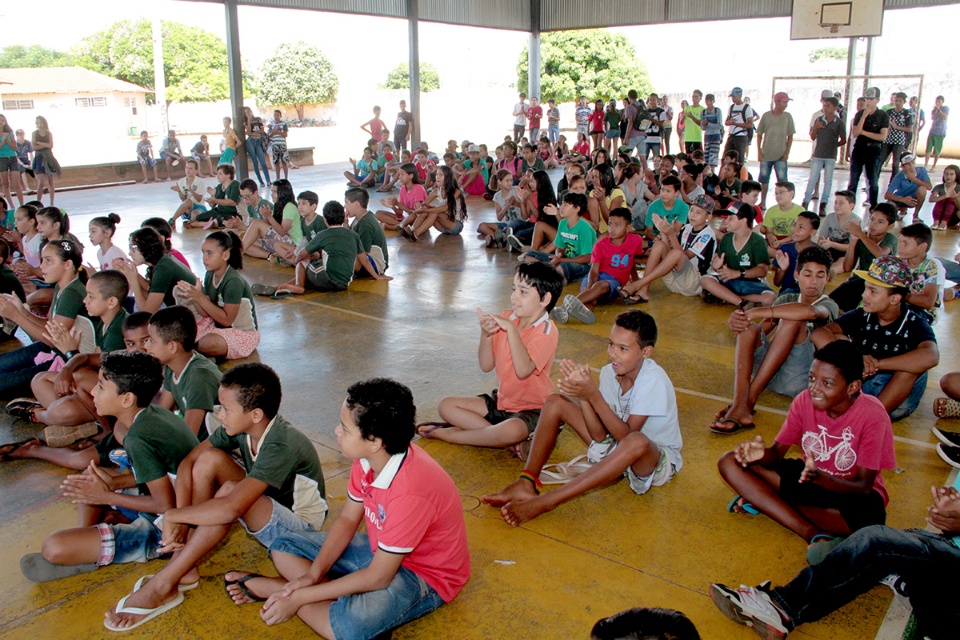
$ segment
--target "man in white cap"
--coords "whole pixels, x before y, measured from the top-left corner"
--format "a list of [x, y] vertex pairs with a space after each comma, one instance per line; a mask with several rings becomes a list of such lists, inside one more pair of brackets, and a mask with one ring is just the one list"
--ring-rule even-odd
[[882, 149], [882, 143], [886, 140], [889, 129], [889, 118], [886, 112], [877, 108], [880, 92], [877, 87], [869, 87], [864, 94], [864, 108], [855, 114], [850, 136], [857, 139], [850, 154], [850, 178], [847, 190], [857, 192], [861, 175], [866, 171], [866, 178], [869, 185], [869, 205], [874, 208], [878, 202], [879, 194], [880, 156]]
[[900, 212], [901, 218], [905, 215], [908, 208], [914, 207], [913, 222], [919, 222], [919, 213], [928, 192], [933, 188], [927, 170], [922, 167], [917, 167], [915, 162], [916, 157], [907, 151], [899, 159], [899, 165], [903, 168], [892, 179], [885, 194], [885, 199], [894, 203]]
[[745, 163], [750, 130], [752, 129], [756, 114], [752, 107], [743, 100], [743, 90], [739, 87], [734, 87], [729, 95], [732, 102], [724, 124], [729, 127], [729, 135], [724, 150], [735, 150], [738, 154], [738, 162]]
[[792, 115], [786, 111], [790, 98], [786, 92], [777, 92], [773, 98], [774, 108], [763, 114], [757, 127], [758, 159], [760, 163], [759, 178], [762, 188], [760, 205], [764, 210], [771, 172], [775, 169], [778, 182], [789, 181], [787, 161], [796, 131]]

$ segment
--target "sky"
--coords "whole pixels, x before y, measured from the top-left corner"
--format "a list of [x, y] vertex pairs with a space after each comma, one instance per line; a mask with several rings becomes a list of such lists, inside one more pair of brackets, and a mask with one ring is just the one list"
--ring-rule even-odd
[[[822, 46], [846, 46], [847, 39], [789, 41], [789, 18], [764, 19], [614, 28], [628, 36], [647, 67], [656, 92], [688, 95], [696, 86], [706, 91], [725, 90], [726, 86], [769, 87], [773, 75], [820, 75], [843, 72], [843, 62], [812, 66], [808, 59], [809, 51]], [[364, 91], [384, 81], [388, 71], [407, 59], [407, 28], [404, 20], [307, 11], [284, 10], [243, 6], [239, 10], [241, 50], [245, 63], [256, 71], [282, 41], [295, 42], [302, 40], [318, 46], [332, 62], [340, 80], [341, 91]], [[473, 28], [421, 22], [421, 60], [438, 67], [444, 89], [457, 89], [468, 93], [487, 87], [511, 87], [516, 81], [516, 60], [529, 39], [524, 32]], [[956, 71], [960, 55], [946, 46], [954, 37], [958, 6], [887, 11], [884, 20], [884, 35], [874, 42], [874, 74], [927, 74], [927, 81], [938, 80], [938, 90], [960, 93]], [[122, 19], [152, 17], [151, 11], [158, 11], [161, 18], [200, 27], [225, 37], [225, 20], [222, 5], [206, 2], [89, 0], [79, 12], [75, 0], [46, 0], [45, 7], [51, 14], [70, 13], [70, 21], [49, 21], [43, 31], [19, 27], [4, 30], [4, 44], [41, 44], [67, 50], [86, 36]], [[28, 3], [5, 3], [0, 8], [0, 23], [25, 26], [35, 22], [35, 8]], [[919, 35], [925, 44], [904, 55], [899, 43], [914, 41]]]

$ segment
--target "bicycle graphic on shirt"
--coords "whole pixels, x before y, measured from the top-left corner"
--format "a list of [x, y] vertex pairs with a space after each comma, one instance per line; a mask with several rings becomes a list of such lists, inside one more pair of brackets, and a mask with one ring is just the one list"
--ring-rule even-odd
[[[808, 455], [812, 455], [815, 461], [828, 461], [833, 455], [833, 463], [837, 471], [844, 472], [849, 470], [855, 465], [857, 456], [850, 443], [855, 438], [849, 426], [843, 429], [841, 436], [830, 436], [824, 426], [818, 425], [819, 434], [808, 432], [803, 435], [801, 443], [802, 448]], [[833, 447], [829, 446], [830, 440], [838, 442]]]

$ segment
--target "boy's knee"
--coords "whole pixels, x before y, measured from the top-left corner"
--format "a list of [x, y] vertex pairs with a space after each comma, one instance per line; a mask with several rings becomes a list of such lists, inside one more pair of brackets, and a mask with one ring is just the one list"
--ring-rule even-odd
[[41, 553], [42, 557], [48, 562], [55, 564], [65, 564], [69, 556], [71, 546], [65, 535], [65, 532], [55, 532], [47, 537], [42, 544]]
[[202, 477], [210, 477], [221, 464], [224, 460], [225, 455], [222, 450], [215, 448], [210, 448], [202, 451], [194, 462], [192, 475], [195, 480]]
[[215, 493], [215, 497], [224, 497], [230, 494], [233, 490], [237, 483], [233, 481], [225, 481], [221, 486]]
[[722, 455], [717, 464], [720, 473], [722, 477], [727, 478], [730, 472], [740, 468], [733, 451], [729, 451]]

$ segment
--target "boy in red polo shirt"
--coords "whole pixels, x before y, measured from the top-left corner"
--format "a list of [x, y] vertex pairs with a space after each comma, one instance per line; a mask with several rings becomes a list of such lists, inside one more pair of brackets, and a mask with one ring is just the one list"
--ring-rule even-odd
[[558, 329], [550, 319], [550, 313], [562, 292], [563, 280], [558, 271], [548, 263], [520, 263], [514, 278], [510, 309], [497, 316], [478, 310], [481, 333], [478, 355], [481, 369], [485, 372], [495, 369], [499, 387], [489, 394], [469, 397], [449, 397], [441, 400], [438, 410], [443, 423], [424, 423], [419, 426], [420, 435], [453, 443], [497, 448], [514, 447], [514, 453], [520, 454], [518, 447], [526, 444], [536, 427], [543, 404], [554, 391], [550, 375], [558, 343]]
[[[352, 459], [347, 501], [328, 533], [309, 532], [279, 536], [270, 547], [271, 555], [281, 576], [273, 581], [273, 591], [261, 610], [261, 618], [269, 625], [279, 624], [296, 615], [322, 637], [349, 640], [371, 639], [422, 616], [453, 600], [470, 577], [470, 563], [463, 511], [458, 490], [449, 475], [423, 450], [410, 442], [415, 434], [414, 418], [416, 410], [410, 390], [398, 382], [380, 378], [352, 384], [342, 405], [336, 434], [343, 456]], [[363, 522], [367, 533], [357, 533]]]

